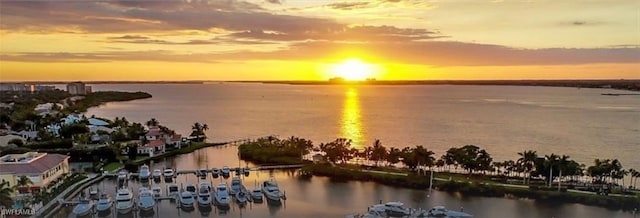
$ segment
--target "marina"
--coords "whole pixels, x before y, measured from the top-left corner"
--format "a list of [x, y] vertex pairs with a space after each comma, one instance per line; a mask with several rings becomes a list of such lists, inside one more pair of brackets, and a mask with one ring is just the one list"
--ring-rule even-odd
[[[597, 216], [601, 217], [624, 218], [630, 214], [620, 211], [611, 211], [606, 209], [575, 204], [567, 204], [557, 207], [551, 207], [537, 201], [500, 198], [464, 197], [435, 190], [431, 193], [426, 190], [416, 190], [392, 187], [369, 182], [338, 182], [325, 177], [299, 178], [300, 170], [295, 168], [285, 169], [266, 170], [262, 167], [241, 161], [241, 166], [247, 166], [252, 170], [249, 176], [242, 176], [243, 183], [250, 192], [251, 201], [247, 200], [244, 204], [237, 202], [236, 197], [230, 196], [228, 205], [218, 205], [213, 199], [211, 206], [198, 206], [198, 200], [190, 193], [185, 193], [184, 206], [181, 205], [180, 195], [187, 184], [194, 184], [200, 192], [199, 185], [203, 182], [210, 182], [213, 188], [220, 183], [226, 183], [230, 188], [232, 177], [226, 179], [221, 176], [217, 178], [208, 175], [206, 181], [195, 175], [195, 169], [212, 168], [223, 166], [237, 166], [239, 162], [236, 155], [238, 150], [233, 147], [215, 147], [199, 150], [193, 153], [170, 158], [157, 162], [148, 163], [151, 169], [175, 169], [184, 172], [168, 180], [163, 179], [159, 181], [149, 180], [143, 181], [132, 175], [126, 182], [128, 188], [132, 190], [133, 200], [137, 201], [139, 187], [152, 188], [158, 186], [163, 189], [163, 195], [157, 199], [153, 214], [143, 213], [135, 206], [129, 214], [117, 214], [115, 202], [109, 213], [93, 213], [92, 217], [216, 217], [220, 216], [243, 217], [344, 217], [351, 214], [363, 213], [372, 205], [382, 202], [398, 201], [411, 208], [432, 208], [439, 205], [455, 210], [464, 207], [464, 212], [472, 214], [476, 217], [518, 217], [527, 218], [550, 217], [588, 217]], [[101, 194], [107, 194], [115, 199], [118, 185], [123, 183], [114, 174], [86, 188], [84, 192], [94, 188]], [[274, 178], [282, 193], [286, 193], [286, 200], [275, 201], [269, 200], [262, 191], [262, 183]], [[72, 213], [73, 203], [54, 213], [56, 218], [73, 218], [77, 216]], [[525, 214], [510, 208], [532, 208], [537, 208]], [[216, 193], [211, 193], [212, 199]]]

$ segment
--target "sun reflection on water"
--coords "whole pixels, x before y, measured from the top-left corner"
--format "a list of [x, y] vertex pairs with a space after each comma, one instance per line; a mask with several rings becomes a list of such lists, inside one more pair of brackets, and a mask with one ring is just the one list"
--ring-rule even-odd
[[362, 125], [360, 105], [358, 94], [358, 89], [349, 86], [345, 93], [345, 98], [341, 123], [341, 137], [353, 140], [352, 141], [352, 147], [358, 149], [363, 149], [363, 138]]

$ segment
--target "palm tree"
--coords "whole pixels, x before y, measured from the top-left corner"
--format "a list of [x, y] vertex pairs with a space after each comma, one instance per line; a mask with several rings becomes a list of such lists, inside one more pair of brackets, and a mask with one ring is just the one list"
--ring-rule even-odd
[[402, 156], [402, 152], [400, 149], [396, 148], [390, 148], [390, 149], [386, 158], [386, 162], [391, 165], [398, 164], [396, 163], [400, 162], [400, 157]]
[[548, 186], [551, 187], [554, 176], [553, 175], [553, 168], [556, 167], [557, 169], [558, 165], [558, 162], [560, 158], [558, 155], [552, 153], [551, 155], [545, 155], [545, 163], [544, 161], [545, 168], [548, 168], [549, 170], [548, 180], [549, 180]]
[[11, 195], [14, 191], [14, 188], [10, 187], [8, 182], [4, 181], [1, 183], [0, 184], [0, 205], [4, 207], [5, 208], [11, 208], [11, 207], [14, 203], [12, 197], [11, 199]]
[[371, 151], [370, 158], [375, 162], [375, 166], [377, 167], [379, 162], [383, 160], [387, 156], [387, 152], [386, 147], [384, 147], [380, 141], [381, 140], [376, 139], [373, 144]]
[[526, 184], [530, 182], [531, 172], [534, 168], [535, 166], [535, 162], [538, 157], [536, 151], [528, 150], [529, 151], [520, 152], [517, 154], [521, 157], [516, 161], [522, 164], [527, 175], [524, 179], [524, 183]]
[[558, 191], [560, 191], [561, 187], [562, 174], [563, 170], [565, 171], [569, 168], [569, 164], [571, 163], [569, 159], [570, 157], [566, 155], [562, 155], [558, 160], [559, 177], [558, 186]]
[[29, 192], [28, 186], [33, 185], [33, 183], [30, 178], [27, 178], [29, 177], [22, 175], [24, 176], [20, 176], [16, 183], [15, 187], [22, 188], [27, 188], [27, 192]]

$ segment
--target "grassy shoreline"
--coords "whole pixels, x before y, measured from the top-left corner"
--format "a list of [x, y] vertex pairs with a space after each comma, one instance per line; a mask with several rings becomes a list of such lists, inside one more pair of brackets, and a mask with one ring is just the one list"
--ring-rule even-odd
[[[571, 192], [559, 192], [551, 190], [541, 189], [536, 186], [529, 187], [507, 186], [499, 184], [492, 184], [491, 182], [469, 181], [459, 181], [453, 180], [449, 181], [435, 180], [433, 184], [434, 189], [451, 193], [458, 193], [469, 196], [491, 197], [523, 198], [556, 203], [577, 203], [586, 205], [603, 207], [617, 210], [632, 211], [640, 206], [640, 196], [636, 195], [635, 197], [611, 196]], [[369, 181], [391, 186], [415, 189], [428, 189], [429, 185], [429, 176], [419, 175], [413, 172], [407, 172], [406, 175], [400, 175], [396, 172], [372, 171], [365, 170], [360, 167], [354, 166], [340, 167], [327, 164], [306, 164], [302, 170], [308, 175], [329, 177], [333, 180], [344, 181]]]

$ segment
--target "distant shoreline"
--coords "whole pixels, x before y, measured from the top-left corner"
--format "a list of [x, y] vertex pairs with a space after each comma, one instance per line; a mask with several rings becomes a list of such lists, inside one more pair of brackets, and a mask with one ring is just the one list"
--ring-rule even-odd
[[486, 85], [509, 86], [537, 86], [560, 87], [591, 88], [611, 89], [633, 91], [640, 91], [640, 80], [409, 80], [387, 81], [377, 81], [372, 81], [341, 82], [323, 81], [242, 81], [240, 82], [253, 83], [276, 84], [303, 85]]
[[[560, 87], [591, 88], [611, 89], [633, 91], [640, 91], [640, 80], [636, 79], [626, 80], [628, 79], [615, 79], [597, 80], [592, 80], [383, 80], [361, 81], [337, 81], [301, 80], [279, 80], [263, 81], [259, 80], [229, 81], [197, 80], [185, 81], [84, 81], [88, 84], [195, 84], [218, 83], [249, 83], [272, 84], [303, 85], [489, 85], [522, 86], [537, 86]], [[11, 83], [26, 83], [49, 84], [64, 84], [69, 83], [64, 81], [31, 81], [27, 82], [8, 82]]]

